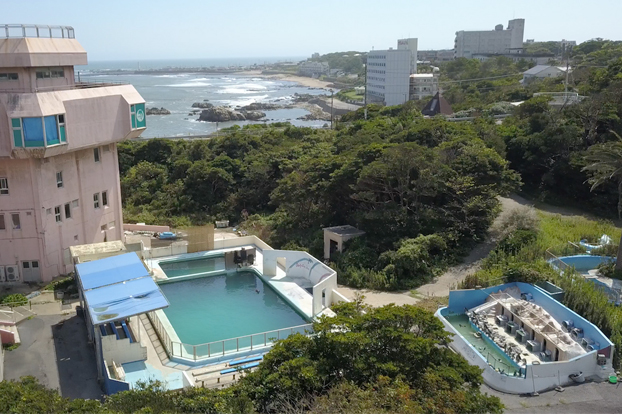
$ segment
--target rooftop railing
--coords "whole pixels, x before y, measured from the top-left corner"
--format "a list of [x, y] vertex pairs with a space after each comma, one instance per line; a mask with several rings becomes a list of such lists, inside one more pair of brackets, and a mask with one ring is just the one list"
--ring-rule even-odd
[[0, 38], [58, 38], [75, 39], [75, 32], [72, 26], [51, 26], [45, 25], [13, 24], [6, 24], [4, 25], [0, 25]]
[[111, 82], [107, 81], [103, 82], [85, 82], [77, 82], [72, 85], [61, 85], [40, 87], [36, 87], [33, 89], [27, 88], [15, 89], [4, 89], [0, 88], [0, 93], [31, 93], [48, 92], [61, 91], [81, 89], [85, 89], [118, 86], [127, 85], [130, 83], [124, 82]]

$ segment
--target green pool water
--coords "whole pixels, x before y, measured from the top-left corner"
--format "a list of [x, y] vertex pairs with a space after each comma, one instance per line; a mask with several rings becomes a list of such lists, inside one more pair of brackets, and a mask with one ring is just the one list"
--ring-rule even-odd
[[206, 258], [169, 262], [160, 262], [160, 266], [169, 279], [182, 276], [197, 275], [218, 270], [224, 270], [225, 266], [224, 257], [212, 257], [210, 258]]
[[[270, 336], [254, 335], [268, 331], [282, 330], [271, 335], [282, 339], [292, 333], [288, 328], [309, 323], [299, 314], [272, 289], [253, 273], [244, 272], [225, 275], [211, 276], [164, 284], [159, 286], [171, 304], [164, 311], [180, 339], [185, 344], [197, 345], [249, 335], [253, 335], [254, 346], [262, 345]], [[183, 351], [199, 354], [203, 356], [223, 351], [223, 345], [219, 343], [211, 346], [209, 350], [205, 347], [200, 349]], [[228, 341], [224, 346], [226, 351], [250, 346], [250, 337], [236, 341]]]
[[479, 338], [474, 335], [478, 331], [474, 328], [472, 326], [467, 315], [463, 314], [459, 314], [457, 315], [453, 315], [445, 316], [445, 319], [472, 345], [476, 348], [493, 367], [501, 369], [510, 375], [514, 375], [514, 372], [518, 371], [515, 362], [510, 359], [506, 354], [482, 337]]

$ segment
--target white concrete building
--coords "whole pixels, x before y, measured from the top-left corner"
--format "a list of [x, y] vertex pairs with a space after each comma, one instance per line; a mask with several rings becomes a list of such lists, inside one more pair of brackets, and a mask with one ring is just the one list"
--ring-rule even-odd
[[409, 50], [411, 53], [411, 65], [410, 74], [417, 74], [418, 47], [418, 38], [409, 38], [407, 39], [398, 39], [398, 50]]
[[298, 68], [298, 73], [304, 76], [317, 77], [321, 75], [329, 73], [329, 66], [327, 62], [304, 61], [300, 64]]
[[417, 100], [428, 97], [434, 96], [439, 90], [439, 75], [437, 71], [436, 73], [414, 74], [410, 75], [410, 100]]
[[412, 58], [410, 50], [406, 49], [400, 50], [390, 49], [388, 50], [377, 50], [369, 52], [367, 58], [367, 101], [373, 103], [380, 103], [388, 106], [402, 104], [409, 100], [410, 79]]
[[566, 74], [566, 67], [560, 67], [544, 65], [537, 65], [523, 73], [523, 83], [528, 83], [538, 79], [553, 78], [563, 76]]
[[515, 19], [509, 21], [508, 27], [505, 31], [502, 24], [497, 25], [493, 31], [460, 31], [456, 32], [454, 51], [455, 58], [465, 57], [466, 58], [472, 58], [473, 54], [482, 53], [522, 53], [525, 19]]

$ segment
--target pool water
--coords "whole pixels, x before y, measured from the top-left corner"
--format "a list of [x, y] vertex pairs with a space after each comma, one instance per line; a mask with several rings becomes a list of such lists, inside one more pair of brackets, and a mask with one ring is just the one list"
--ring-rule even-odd
[[468, 316], [464, 314], [450, 315], [444, 317], [454, 328], [458, 332], [472, 345], [495, 369], [498, 368], [511, 376], [519, 370], [516, 363], [512, 360], [503, 352], [491, 343], [489, 339], [485, 338], [483, 333], [480, 339], [474, 335], [478, 330], [472, 326]]
[[183, 276], [198, 275], [218, 270], [224, 270], [225, 266], [224, 257], [213, 257], [209, 258], [194, 259], [181, 261], [163, 262], [158, 263], [168, 278], [173, 278]]
[[[159, 285], [170, 304], [164, 311], [182, 343], [196, 345], [307, 324], [308, 322], [277, 294], [272, 288], [250, 271], [225, 275], [210, 276]], [[260, 338], [254, 338], [256, 345], [261, 339], [262, 345], [264, 339], [262, 334]]]
[[565, 264], [572, 267], [579, 273], [584, 274], [588, 274], [589, 270], [597, 269], [600, 264], [609, 262], [613, 260], [611, 257], [604, 256], [588, 255], [576, 255], [574, 256], [570, 256], [560, 257], [556, 259], [550, 260], [549, 262], [557, 267], [560, 267], [558, 261], [561, 261]]

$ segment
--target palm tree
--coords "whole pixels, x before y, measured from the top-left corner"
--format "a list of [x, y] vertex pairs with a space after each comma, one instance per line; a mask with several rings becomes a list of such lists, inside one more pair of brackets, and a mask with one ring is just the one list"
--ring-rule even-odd
[[[591, 191], [606, 182], [613, 180], [617, 181], [618, 193], [618, 203], [617, 207], [618, 213], [618, 218], [622, 218], [622, 137], [614, 131], [611, 131], [619, 140], [594, 145], [589, 148], [584, 160], [588, 163], [582, 170], [590, 173], [591, 177], [587, 180], [591, 185]], [[616, 270], [622, 269], [622, 237], [618, 247], [616, 266]]]

